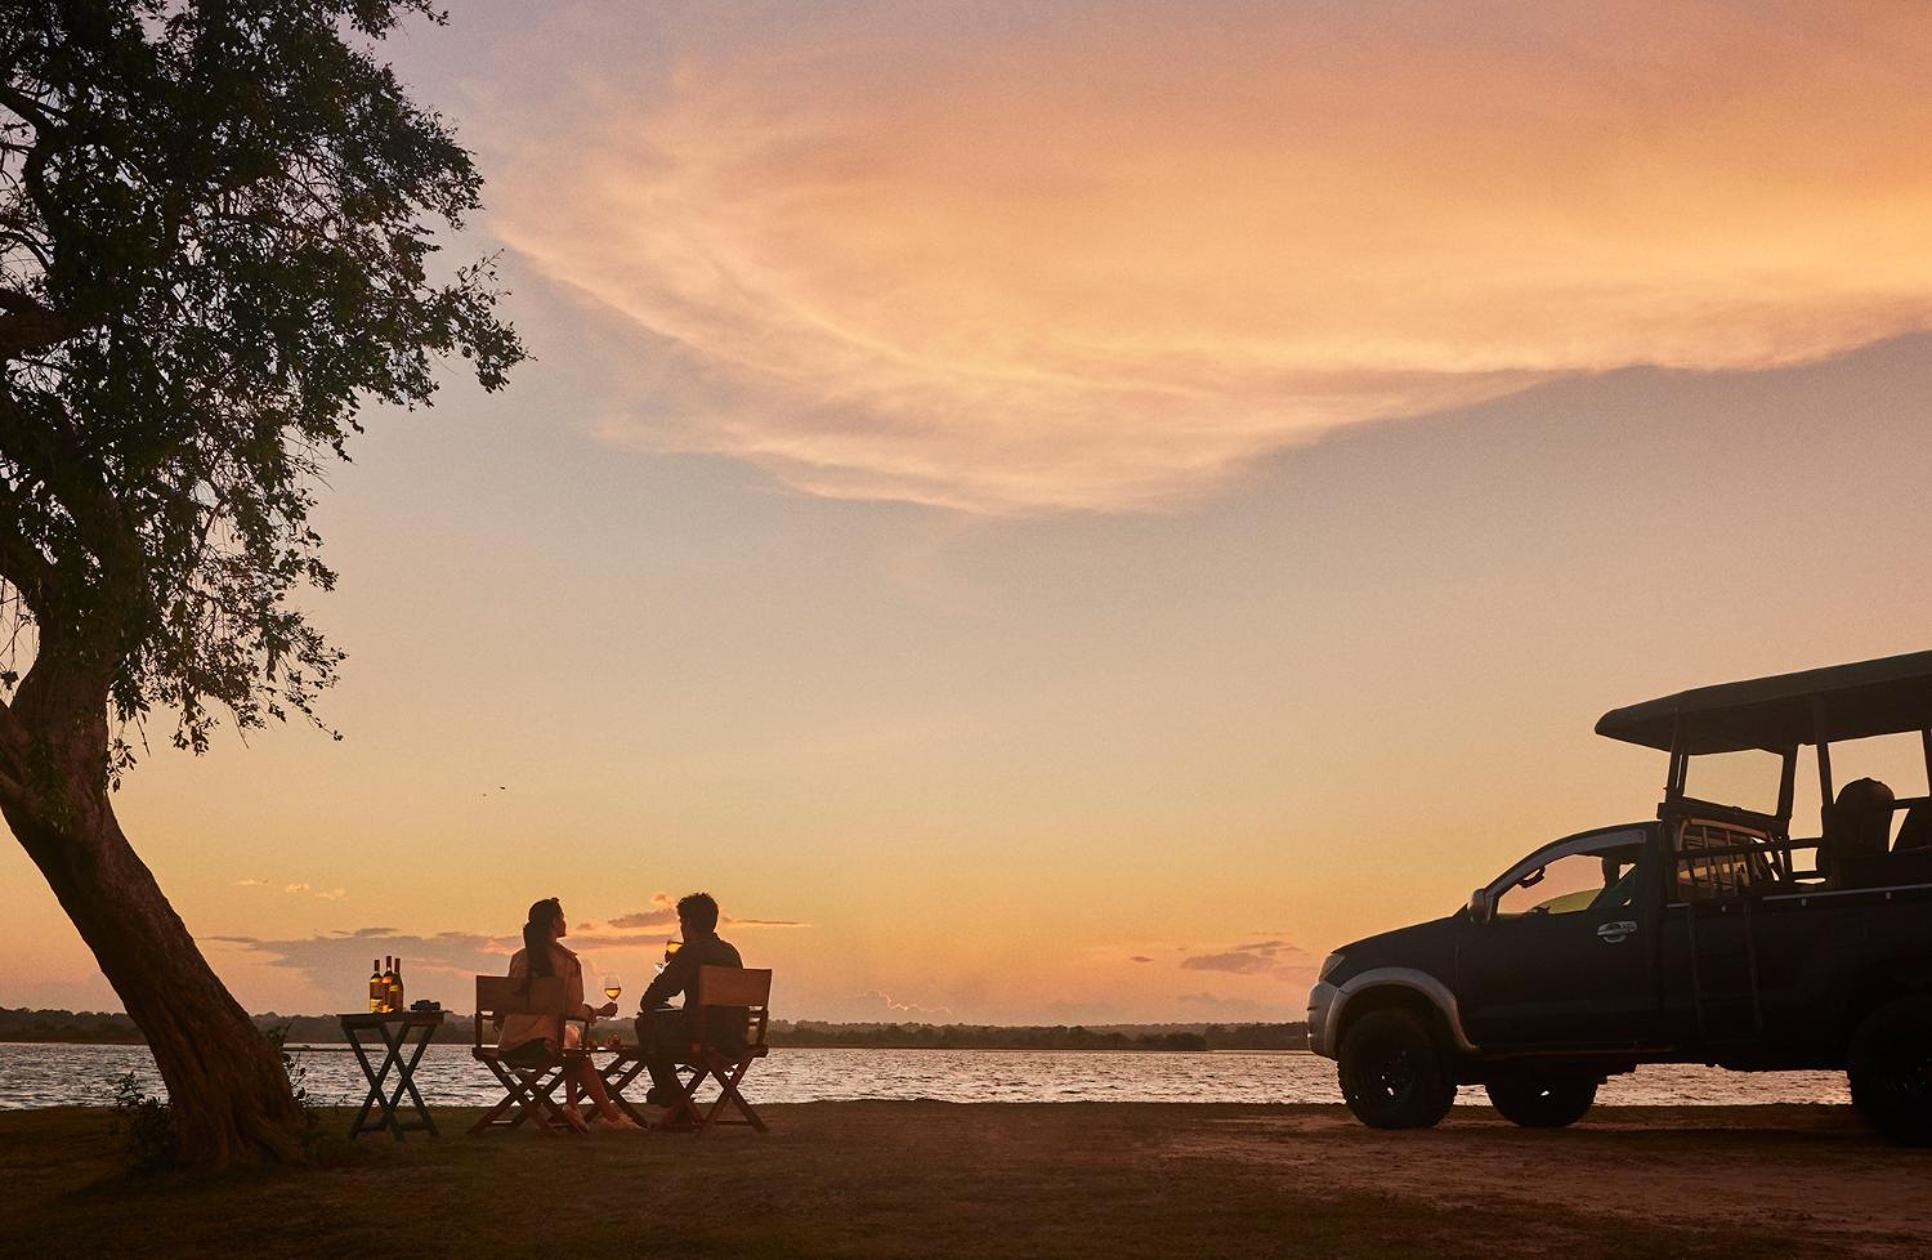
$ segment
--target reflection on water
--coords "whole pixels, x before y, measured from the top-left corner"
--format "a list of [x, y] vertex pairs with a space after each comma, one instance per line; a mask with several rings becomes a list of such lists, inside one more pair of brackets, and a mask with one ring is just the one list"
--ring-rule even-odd
[[[1339, 1103], [1332, 1062], [1305, 1053], [1185, 1053], [780, 1049], [754, 1069], [747, 1091], [757, 1101], [782, 1102], [857, 1099], [928, 1099], [957, 1102], [1154, 1101], [1168, 1102]], [[115, 1077], [133, 1070], [152, 1093], [163, 1088], [145, 1047], [0, 1044], [0, 1109], [107, 1104]], [[1651, 1066], [1610, 1080], [1598, 1096], [1603, 1104], [1682, 1105], [1825, 1102], [1842, 1104], [1850, 1100], [1842, 1074], [1817, 1072], [1740, 1074], [1702, 1066]], [[417, 1072], [418, 1087], [431, 1104], [484, 1105], [501, 1096], [494, 1082], [463, 1045], [432, 1045]], [[309, 1092], [320, 1105], [357, 1105], [363, 1098], [363, 1078], [352, 1055], [340, 1047], [299, 1049]], [[1479, 1089], [1466, 1089], [1459, 1101], [1480, 1104], [1485, 1098]]]

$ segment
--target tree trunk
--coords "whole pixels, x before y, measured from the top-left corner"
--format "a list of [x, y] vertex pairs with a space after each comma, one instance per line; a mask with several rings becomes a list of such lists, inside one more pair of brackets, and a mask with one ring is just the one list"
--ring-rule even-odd
[[[152, 1050], [168, 1092], [185, 1162], [202, 1168], [300, 1160], [303, 1118], [275, 1050], [210, 968], [190, 933], [120, 829], [112, 810], [107, 783], [106, 690], [55, 678], [38, 668], [23, 680], [12, 709], [13, 735], [25, 736], [26, 765], [14, 756], [0, 756], [8, 773], [0, 776], [0, 814], [40, 869]], [[6, 741], [19, 753], [23, 741]]]

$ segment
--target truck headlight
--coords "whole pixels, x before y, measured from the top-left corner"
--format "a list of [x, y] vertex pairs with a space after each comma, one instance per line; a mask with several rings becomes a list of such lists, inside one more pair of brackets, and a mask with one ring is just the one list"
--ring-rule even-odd
[[1332, 952], [1322, 962], [1318, 975], [1318, 981], [1325, 981], [1331, 973], [1335, 971], [1344, 960], [1344, 955], [1339, 952]]

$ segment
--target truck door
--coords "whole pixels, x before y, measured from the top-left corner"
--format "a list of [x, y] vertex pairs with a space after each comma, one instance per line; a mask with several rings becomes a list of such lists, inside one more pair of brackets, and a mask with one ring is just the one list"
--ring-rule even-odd
[[1520, 862], [1490, 887], [1491, 916], [1465, 924], [1458, 960], [1459, 1001], [1468, 1035], [1481, 1047], [1629, 1047], [1654, 1041], [1656, 1016], [1654, 943], [1657, 885], [1650, 828], [1638, 827], [1584, 834], [1551, 844]]

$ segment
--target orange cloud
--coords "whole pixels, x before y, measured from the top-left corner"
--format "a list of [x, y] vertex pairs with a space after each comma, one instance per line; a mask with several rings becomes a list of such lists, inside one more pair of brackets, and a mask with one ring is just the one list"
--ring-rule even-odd
[[[608, 926], [623, 932], [673, 928], [678, 924], [675, 898], [666, 892], [660, 891], [652, 894], [649, 910], [622, 914], [609, 920]], [[740, 918], [721, 912], [722, 925], [726, 927], [749, 928], [783, 928], [808, 927], [813, 925], [802, 921], [755, 918]], [[640, 941], [656, 938], [656, 936], [634, 938]]]
[[669, 73], [649, 86], [583, 48], [587, 103], [496, 174], [494, 229], [543, 273], [596, 299], [636, 332], [638, 397], [598, 430], [618, 445], [724, 453], [755, 462], [801, 492], [910, 501], [985, 513], [1155, 508], [1216, 487], [1253, 459], [1351, 423], [1463, 405], [1557, 375], [1644, 364], [1715, 370], [1794, 362], [1932, 324], [1932, 256], [1921, 246], [1932, 186], [1922, 147], [1932, 121], [1932, 9], [1914, 5], [1702, 4], [1045, 6], [923, 21], [883, 3], [720, 29], [681, 9], [659, 13]]

